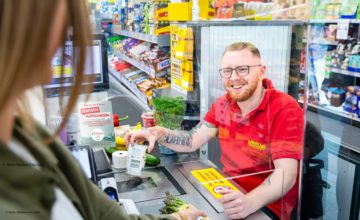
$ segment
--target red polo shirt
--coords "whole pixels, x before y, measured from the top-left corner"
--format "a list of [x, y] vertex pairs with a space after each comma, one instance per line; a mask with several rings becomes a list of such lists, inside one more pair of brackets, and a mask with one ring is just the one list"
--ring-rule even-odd
[[[263, 85], [267, 89], [261, 104], [254, 110], [243, 117], [241, 111], [237, 104], [231, 98], [228, 94], [217, 99], [204, 119], [218, 128], [218, 136], [221, 149], [222, 150], [221, 161], [224, 167], [224, 172], [230, 176], [234, 177], [239, 175], [252, 174], [265, 171], [274, 170], [273, 160], [284, 158], [292, 158], [298, 160], [302, 159], [302, 148], [304, 128], [304, 115], [302, 110], [294, 99], [290, 96], [279, 91], [275, 90], [270, 80], [264, 78]], [[282, 219], [289, 219], [291, 211], [295, 207], [298, 196], [298, 177], [296, 183], [283, 198], [278, 200], [267, 206], [270, 209]], [[235, 179], [246, 191], [250, 191], [260, 185], [270, 173], [263, 173]]]

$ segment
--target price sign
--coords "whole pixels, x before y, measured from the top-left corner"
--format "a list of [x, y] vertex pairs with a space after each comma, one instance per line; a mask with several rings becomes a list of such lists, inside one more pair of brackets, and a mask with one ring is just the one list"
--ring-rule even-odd
[[349, 30], [350, 19], [340, 19], [338, 20], [337, 31], [336, 38], [340, 40], [346, 40], [348, 38], [348, 34]]

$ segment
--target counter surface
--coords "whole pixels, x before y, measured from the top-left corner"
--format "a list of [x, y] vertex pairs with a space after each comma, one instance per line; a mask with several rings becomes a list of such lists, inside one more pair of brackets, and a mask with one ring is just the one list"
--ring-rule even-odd
[[119, 198], [126, 199], [131, 199], [135, 201], [136, 206], [141, 214], [160, 214], [160, 210], [164, 205], [163, 201], [167, 191], [188, 203], [192, 204], [198, 208], [206, 212], [210, 219], [218, 219], [216, 220], [228, 219], [226, 215], [223, 212], [223, 208], [220, 202], [215, 198], [191, 176], [190, 171], [192, 170], [212, 167], [217, 168], [209, 161], [198, 160], [196, 152], [191, 154], [181, 154], [174, 156], [165, 156], [161, 157], [161, 164], [156, 167], [145, 167], [141, 177], [133, 177], [127, 174], [126, 173], [125, 169], [117, 169], [113, 168], [113, 172], [103, 174], [99, 175], [99, 179], [109, 177], [114, 177], [117, 183], [119, 194]]
[[99, 175], [98, 179], [109, 177], [114, 177], [117, 183], [119, 193], [118, 195], [120, 199], [132, 199], [141, 214], [161, 214], [159, 210], [164, 206], [165, 192], [169, 192], [173, 195], [194, 206], [201, 210], [205, 211], [211, 220], [222, 220], [229, 219], [224, 212], [222, 204], [208, 192], [206, 188], [203, 186], [192, 176], [191, 171], [194, 170], [209, 168], [214, 168], [220, 173], [229, 181], [238, 188], [241, 189], [241, 187], [221, 172], [211, 161], [198, 159], [198, 153], [189, 153], [185, 154], [180, 154], [173, 156], [161, 156], [161, 164], [155, 167], [145, 167], [142, 176], [138, 177], [128, 175], [125, 169], [115, 169], [114, 167], [112, 172]]

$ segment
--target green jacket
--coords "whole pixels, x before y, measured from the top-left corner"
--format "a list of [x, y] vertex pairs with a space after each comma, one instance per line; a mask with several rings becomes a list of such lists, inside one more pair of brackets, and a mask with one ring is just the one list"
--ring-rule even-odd
[[19, 122], [17, 122], [13, 132], [13, 137], [23, 143], [25, 147], [29, 150], [39, 163], [41, 170], [34, 168], [34, 165], [28, 164], [11, 151], [8, 146], [0, 142], [0, 220], [7, 220], [25, 219], [32, 220], [50, 219], [51, 209], [55, 199], [54, 188], [55, 185], [61, 189], [73, 203], [85, 220], [101, 220], [105, 219], [114, 220], [118, 219], [125, 220], [141, 219], [145, 220], [166, 219], [174, 219], [169, 216], [159, 216], [145, 215], [141, 216], [127, 215], [121, 210], [118, 204], [112, 201], [94, 184], [88, 179], [80, 166], [74, 159], [70, 152], [66, 149], [60, 141], [56, 140], [49, 144], [45, 144], [39, 137], [49, 137], [50, 135], [44, 128], [38, 125], [36, 133], [38, 137], [31, 135], [21, 127]]

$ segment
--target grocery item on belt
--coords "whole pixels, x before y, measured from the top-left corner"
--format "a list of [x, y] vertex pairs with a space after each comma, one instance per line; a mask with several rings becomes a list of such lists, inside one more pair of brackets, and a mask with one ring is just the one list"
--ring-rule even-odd
[[[189, 208], [189, 207], [193, 205], [187, 203], [179, 198], [176, 197], [172, 195], [171, 194], [170, 192], [166, 192], [166, 197], [163, 202], [164, 202], [165, 206], [159, 210], [162, 214], [170, 214], [182, 211]], [[198, 217], [197, 220], [211, 220], [207, 217]]]
[[166, 197], [163, 202], [164, 202], [165, 206], [159, 211], [163, 214], [170, 214], [181, 211], [180, 210], [180, 206], [181, 207], [187, 203], [184, 201], [170, 194], [170, 192], [166, 192]]
[[145, 159], [145, 164], [148, 166], [157, 166], [161, 162], [160, 158], [159, 158], [154, 155], [150, 154], [146, 154]]
[[135, 146], [130, 146], [128, 149], [127, 168], [127, 173], [131, 175], [140, 176], [142, 175], [142, 170], [145, 165], [145, 157], [147, 146], [138, 144], [133, 145]]

